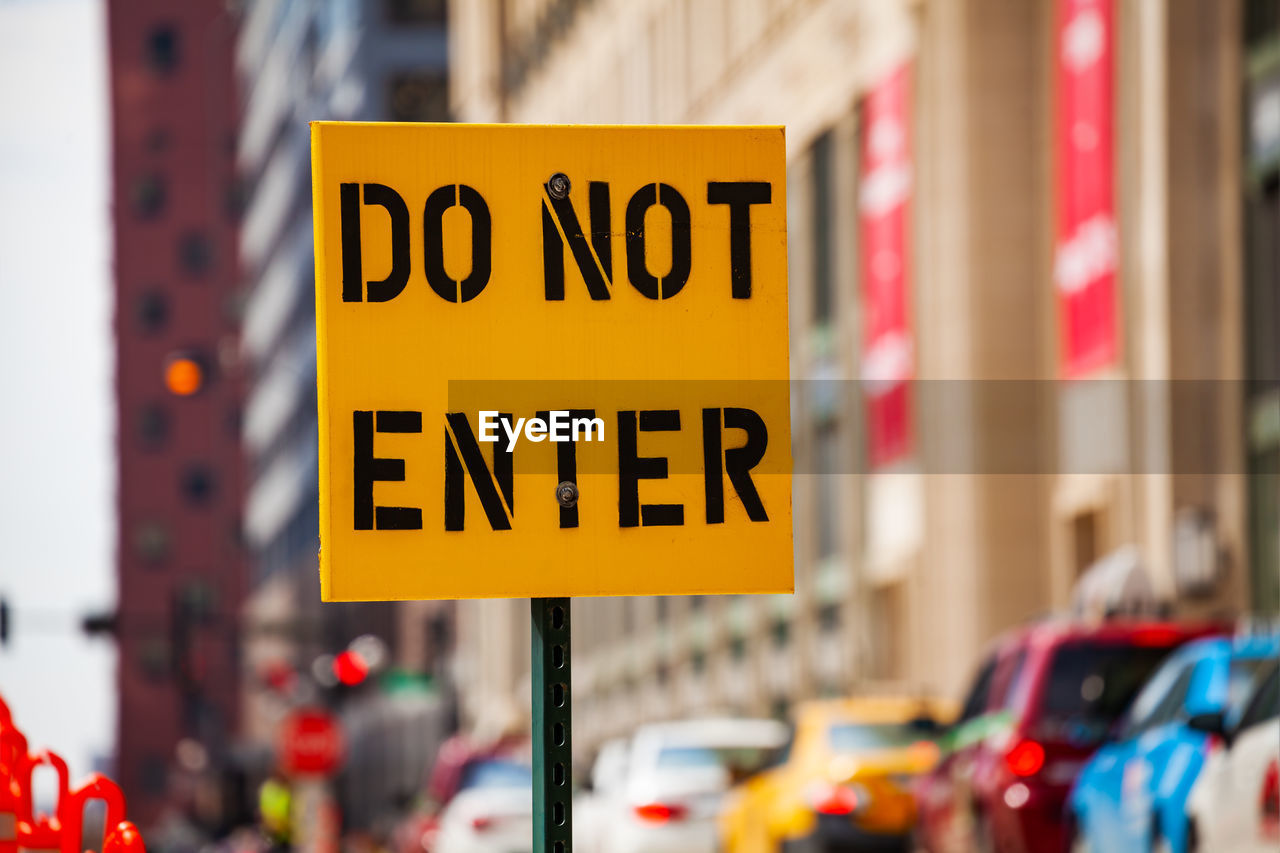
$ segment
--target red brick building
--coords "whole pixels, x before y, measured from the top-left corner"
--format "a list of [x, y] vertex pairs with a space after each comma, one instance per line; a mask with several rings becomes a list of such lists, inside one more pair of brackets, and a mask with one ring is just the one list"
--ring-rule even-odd
[[135, 820], [147, 828], [172, 806], [190, 811], [196, 818], [217, 821], [199, 787], [181, 782], [218, 780], [237, 722], [240, 703], [236, 616], [246, 583], [240, 529], [242, 481], [239, 429], [241, 394], [235, 365], [237, 322], [236, 238], [240, 205], [235, 174], [236, 114], [233, 67], [234, 23], [224, 0], [114, 0], [108, 3], [116, 305], [115, 309], [118, 476], [118, 696], [117, 769]]

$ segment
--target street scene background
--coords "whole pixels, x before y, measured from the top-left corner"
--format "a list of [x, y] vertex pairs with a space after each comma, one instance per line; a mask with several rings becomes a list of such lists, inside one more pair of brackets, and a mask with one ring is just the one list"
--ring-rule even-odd
[[[1259, 705], [1274, 701], [1280, 549], [1280, 6], [1271, 0], [1, 0], [0, 10], [0, 384], [0, 693], [31, 742], [117, 779], [152, 850], [517, 851], [529, 848], [530, 614], [527, 600], [320, 603], [318, 575], [316, 346], [309, 121], [781, 125], [786, 126], [795, 595], [578, 598], [572, 611], [576, 847], [604, 851], [818, 849], [881, 843], [935, 850], [1196, 849], [1199, 816]], [[1089, 760], [1142, 734], [1144, 686], [1198, 757], [1174, 804], [1134, 806], [1132, 774], [1112, 786]], [[1146, 681], [1184, 643], [1232, 684], [1218, 705], [1194, 705], [1197, 687]], [[1280, 781], [1263, 765], [1239, 831], [1263, 846], [1280, 837]], [[802, 732], [827, 726], [835, 733], [811, 750]], [[1162, 764], [1142, 764], [1158, 790]]]

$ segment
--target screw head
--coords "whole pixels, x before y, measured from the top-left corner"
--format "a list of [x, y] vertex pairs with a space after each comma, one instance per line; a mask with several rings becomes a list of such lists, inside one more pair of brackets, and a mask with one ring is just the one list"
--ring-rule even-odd
[[557, 485], [555, 493], [558, 503], [564, 508], [571, 508], [575, 506], [579, 497], [579, 493], [576, 484], [570, 481], [562, 481]]
[[549, 193], [553, 199], [561, 200], [567, 197], [571, 189], [571, 185], [567, 176], [561, 172], [557, 172], [550, 177], [547, 184], [547, 188]]

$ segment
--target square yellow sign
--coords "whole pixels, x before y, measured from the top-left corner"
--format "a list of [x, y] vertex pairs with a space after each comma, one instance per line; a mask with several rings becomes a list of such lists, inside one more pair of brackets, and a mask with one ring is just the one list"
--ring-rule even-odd
[[784, 136], [780, 127], [639, 127], [317, 123], [312, 124], [319, 413], [321, 584], [325, 601], [789, 592], [793, 589]]

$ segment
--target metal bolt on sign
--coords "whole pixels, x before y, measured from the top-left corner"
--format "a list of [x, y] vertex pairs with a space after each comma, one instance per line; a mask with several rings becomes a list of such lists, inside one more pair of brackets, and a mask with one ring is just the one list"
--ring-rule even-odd
[[560, 200], [565, 199], [569, 194], [571, 187], [568, 177], [562, 172], [557, 172], [550, 177], [547, 184], [547, 188], [550, 195], [553, 199]]
[[570, 651], [570, 598], [536, 598], [531, 600], [532, 632], [533, 833], [533, 853], [572, 853], [571, 783], [571, 674]]
[[568, 509], [576, 506], [579, 498], [579, 493], [576, 484], [570, 481], [563, 481], [558, 484], [556, 488], [556, 498], [561, 507]]

